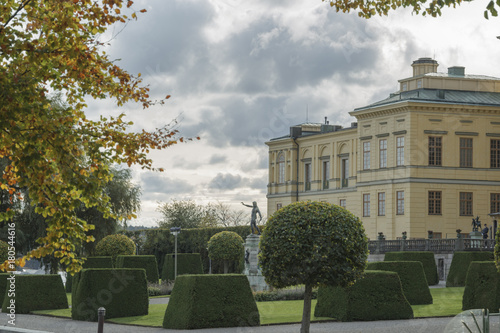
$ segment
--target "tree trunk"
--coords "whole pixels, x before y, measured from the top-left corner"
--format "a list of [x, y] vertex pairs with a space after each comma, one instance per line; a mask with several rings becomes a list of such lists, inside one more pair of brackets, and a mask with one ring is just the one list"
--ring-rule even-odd
[[309, 333], [310, 326], [311, 308], [312, 289], [312, 285], [306, 283], [305, 287], [304, 300], [303, 315], [301, 328], [300, 333]]
[[228, 274], [229, 266], [229, 262], [228, 260], [224, 260], [224, 274]]

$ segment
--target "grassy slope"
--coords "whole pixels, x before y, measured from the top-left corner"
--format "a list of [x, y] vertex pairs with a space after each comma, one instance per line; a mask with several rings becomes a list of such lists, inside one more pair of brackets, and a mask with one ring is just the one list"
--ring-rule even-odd
[[[454, 316], [462, 311], [462, 298], [464, 287], [457, 287], [455, 288], [432, 288], [431, 293], [434, 300], [434, 304], [412, 306], [416, 318], [427, 317]], [[257, 302], [262, 324], [297, 323], [301, 321], [302, 317], [303, 301], [289, 301]], [[147, 326], [161, 327], [167, 304], [149, 305], [149, 314], [145, 316], [140, 316], [110, 319], [109, 322]], [[63, 309], [61, 310], [53, 310], [35, 311], [34, 314], [41, 314], [66, 317], [71, 317], [71, 313], [70, 309]], [[316, 318], [311, 315], [311, 320], [315, 321], [328, 320], [333, 320], [330, 318]], [[312, 300], [312, 310], [316, 304], [316, 300]]]

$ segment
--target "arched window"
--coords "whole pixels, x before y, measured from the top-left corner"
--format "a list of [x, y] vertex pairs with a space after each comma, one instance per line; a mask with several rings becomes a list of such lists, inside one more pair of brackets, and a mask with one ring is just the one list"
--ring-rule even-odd
[[278, 183], [284, 183], [285, 181], [285, 157], [283, 152], [280, 152], [277, 159], [278, 169]]

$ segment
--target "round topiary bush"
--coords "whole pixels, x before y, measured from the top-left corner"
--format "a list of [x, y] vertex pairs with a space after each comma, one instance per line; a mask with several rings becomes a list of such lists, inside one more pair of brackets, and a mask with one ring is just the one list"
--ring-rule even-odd
[[116, 234], [112, 235], [109, 235], [105, 237], [100, 241], [96, 244], [95, 252], [97, 256], [111, 256], [113, 259], [113, 263], [116, 263], [116, 259], [118, 255], [134, 255], [135, 253], [136, 247], [133, 241], [128, 237], [124, 235], [120, 234]]
[[210, 259], [215, 260], [219, 260], [224, 262], [224, 273], [227, 274], [230, 261], [237, 261], [244, 257], [244, 242], [242, 238], [237, 233], [228, 231], [223, 231], [216, 234], [211, 237], [208, 243], [208, 252]]
[[5, 241], [1, 241], [0, 239], [0, 264], [4, 263], [8, 258], [8, 252], [9, 246]]
[[368, 255], [368, 241], [361, 220], [345, 209], [329, 203], [308, 201], [292, 203], [275, 212], [269, 219], [261, 236], [259, 260], [261, 269], [267, 283], [275, 288], [281, 288], [303, 284], [305, 285], [302, 331], [309, 332], [312, 288], [321, 285], [348, 286], [361, 277], [365, 268]]

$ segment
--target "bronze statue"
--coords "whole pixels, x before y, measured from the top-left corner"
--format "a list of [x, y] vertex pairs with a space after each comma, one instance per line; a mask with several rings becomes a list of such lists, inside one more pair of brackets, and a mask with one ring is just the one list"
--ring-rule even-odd
[[472, 230], [474, 232], [478, 232], [480, 230], [481, 226], [481, 222], [479, 220], [479, 216], [478, 216], [474, 219], [473, 217], [472, 219], [472, 223], [471, 223], [473, 227]]
[[257, 213], [260, 217], [259, 223], [262, 219], [262, 216], [260, 211], [257, 205], [257, 201], [253, 201], [253, 205], [247, 205], [242, 202], [241, 202], [244, 206], [252, 208], [251, 219], [251, 233], [254, 234], [254, 227], [257, 231], [259, 236], [260, 235], [261, 235], [260, 229], [257, 226], [256, 220], [257, 216]]

